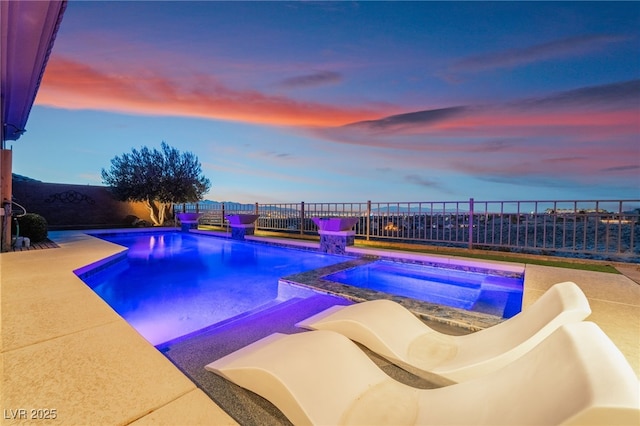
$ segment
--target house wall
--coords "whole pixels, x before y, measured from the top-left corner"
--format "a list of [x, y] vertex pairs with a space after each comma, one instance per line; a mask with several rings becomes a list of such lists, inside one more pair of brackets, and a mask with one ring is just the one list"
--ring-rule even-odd
[[[28, 213], [36, 213], [46, 218], [50, 230], [128, 227], [132, 223], [130, 215], [151, 222], [147, 208], [141, 202], [122, 202], [113, 198], [107, 187], [86, 185], [77, 185], [13, 180], [13, 200], [26, 208]], [[18, 208], [14, 206], [14, 211], [19, 212]]]

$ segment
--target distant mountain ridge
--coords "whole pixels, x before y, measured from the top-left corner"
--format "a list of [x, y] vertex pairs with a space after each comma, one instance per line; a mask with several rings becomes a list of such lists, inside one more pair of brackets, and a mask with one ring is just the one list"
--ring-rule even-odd
[[[204, 204], [216, 206], [220, 206], [224, 203], [225, 208], [233, 210], [244, 210], [253, 209], [256, 205], [253, 203], [241, 203], [228, 201], [224, 201], [220, 202], [221, 201], [207, 200], [203, 200], [198, 202], [198, 204]], [[194, 203], [186, 203], [189, 204], [196, 204]]]
[[17, 182], [42, 182], [39, 180], [35, 179], [25, 176], [13, 173], [12, 174], [12, 181]]
[[[402, 205], [407, 203], [401, 203], [395, 204], [391, 202], [388, 206], [378, 207], [373, 207], [370, 212], [374, 214], [413, 215], [419, 214], [426, 215], [437, 215], [468, 214], [468, 210], [451, 208], [435, 208], [432, 210], [426, 207], [427, 203], [421, 207], [417, 206], [413, 207]], [[226, 210], [233, 211], [246, 211], [255, 209], [255, 203], [243, 203], [228, 201], [202, 200], [198, 204], [212, 206], [211, 210], [221, 209], [223, 203]], [[280, 211], [298, 211], [295, 207], [298, 203], [286, 203], [258, 203], [274, 206], [270, 209]], [[20, 182], [43, 183], [42, 181], [18, 174], [12, 172], [12, 182]], [[627, 215], [636, 214], [640, 211], [640, 207], [631, 206], [633, 208], [620, 212]], [[305, 203], [307, 211], [313, 211], [312, 204], [340, 204], [342, 203], [311, 202]], [[556, 209], [559, 210], [567, 210], [567, 213], [571, 213], [575, 209]], [[448, 203], [445, 201], [434, 201], [435, 204]], [[513, 214], [513, 211], [505, 211], [504, 214]], [[541, 215], [549, 212], [538, 211]], [[379, 204], [373, 201], [374, 206]], [[362, 214], [367, 214], [363, 209]], [[606, 210], [601, 208], [604, 214]], [[290, 207], [279, 207], [285, 205]], [[330, 215], [331, 211], [325, 214]], [[520, 214], [527, 214], [525, 211]], [[185, 203], [188, 204], [195, 204], [197, 203]]]

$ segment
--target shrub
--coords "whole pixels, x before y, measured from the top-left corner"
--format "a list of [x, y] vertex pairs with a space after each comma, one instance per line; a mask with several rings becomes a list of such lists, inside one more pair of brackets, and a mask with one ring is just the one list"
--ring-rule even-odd
[[47, 223], [45, 218], [40, 215], [33, 213], [28, 213], [25, 215], [17, 218], [19, 227], [20, 228], [15, 231], [18, 236], [28, 237], [33, 242], [39, 242], [44, 241], [47, 237]]
[[123, 221], [124, 225], [128, 227], [150, 227], [153, 225], [152, 224], [145, 220], [141, 219], [134, 215], [127, 215]]

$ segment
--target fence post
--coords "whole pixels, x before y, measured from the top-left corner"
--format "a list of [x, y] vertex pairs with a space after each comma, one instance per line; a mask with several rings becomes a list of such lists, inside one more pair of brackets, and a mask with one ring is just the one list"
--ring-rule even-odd
[[473, 249], [473, 228], [474, 206], [474, 199], [470, 197], [469, 202], [469, 210], [468, 231], [468, 248], [469, 250]]
[[299, 230], [301, 235], [304, 234], [304, 230], [305, 214], [305, 204], [303, 200], [301, 203], [300, 219], [300, 223]]
[[[258, 202], [255, 202], [254, 214], [259, 215], [259, 206]], [[254, 227], [254, 231], [258, 230], [259, 224], [259, 218], [255, 220]]]
[[366, 240], [369, 241], [370, 239], [370, 231], [371, 211], [371, 202], [369, 199], [367, 202], [367, 208], [366, 227]]
[[225, 204], [223, 201], [221, 211], [221, 227], [224, 227], [225, 223]]

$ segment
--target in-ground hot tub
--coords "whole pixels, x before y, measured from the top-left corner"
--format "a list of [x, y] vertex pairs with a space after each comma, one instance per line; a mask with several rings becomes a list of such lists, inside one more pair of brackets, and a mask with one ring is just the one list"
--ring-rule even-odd
[[433, 265], [387, 260], [378, 260], [371, 263], [340, 271], [324, 276], [323, 279], [390, 295], [400, 296], [431, 303], [508, 318], [512, 317], [521, 311], [524, 281], [524, 271], [520, 272], [475, 268], [468, 265], [451, 263]]

